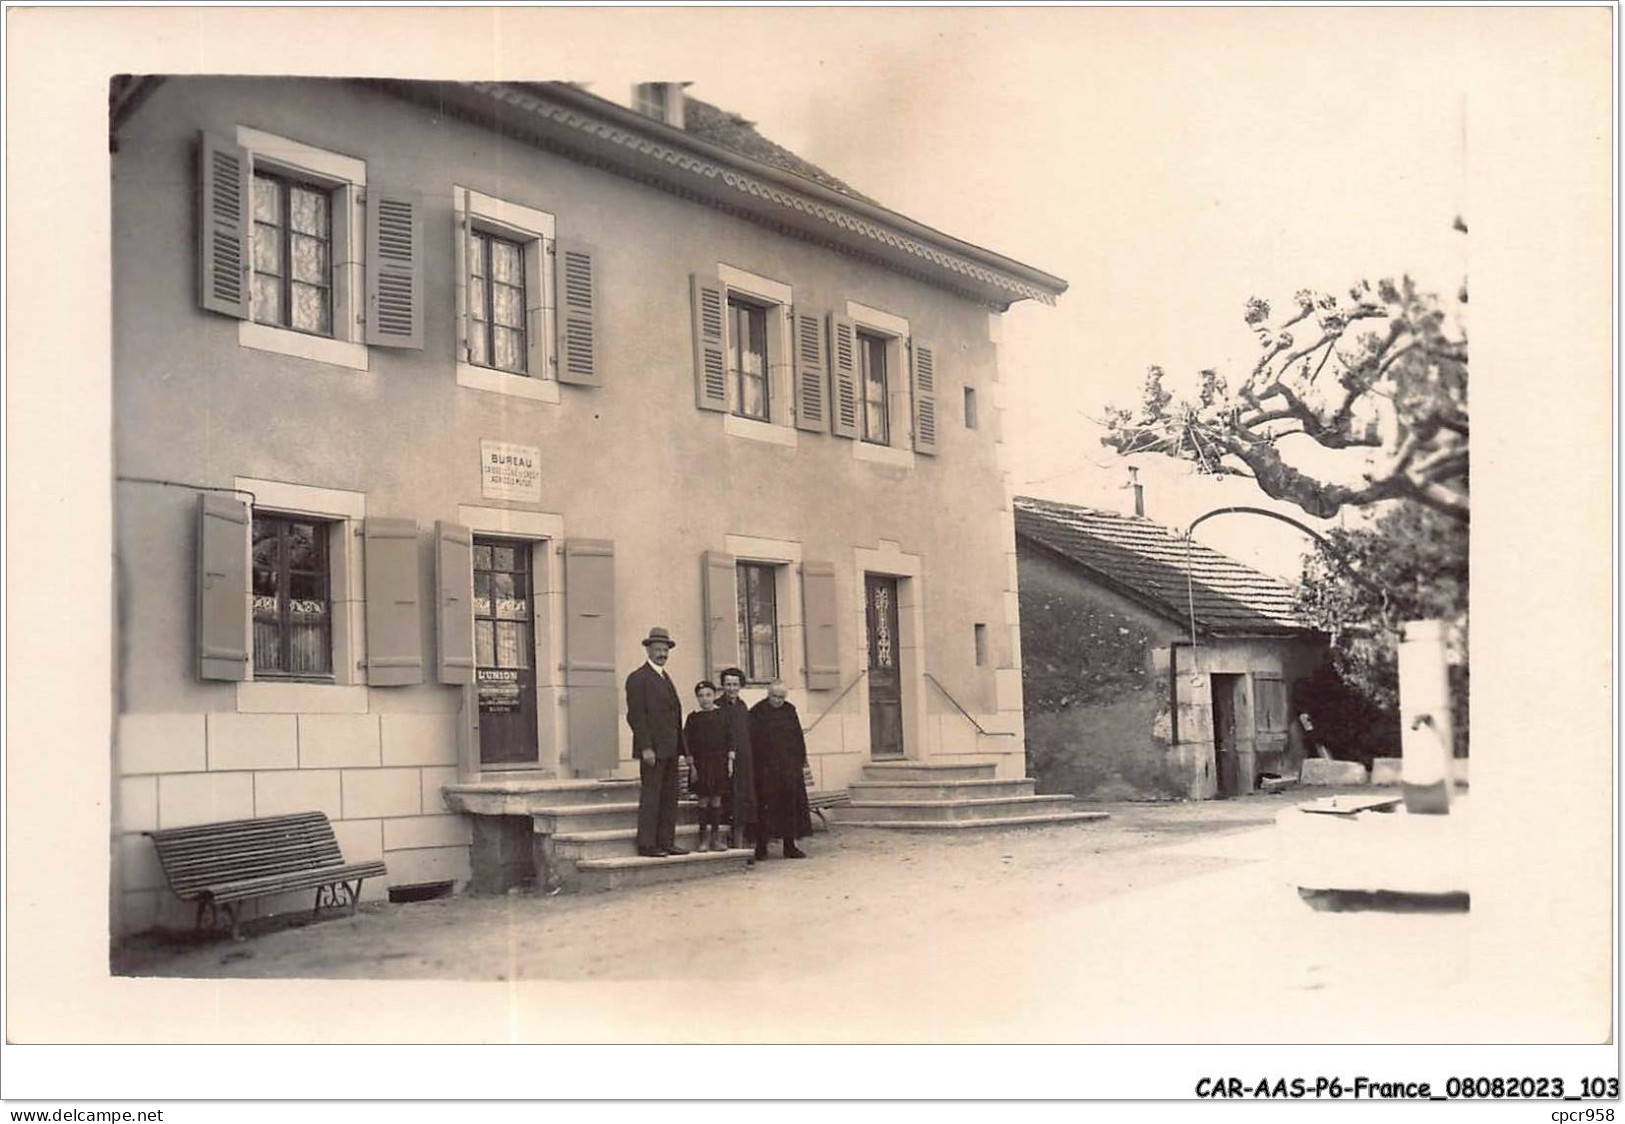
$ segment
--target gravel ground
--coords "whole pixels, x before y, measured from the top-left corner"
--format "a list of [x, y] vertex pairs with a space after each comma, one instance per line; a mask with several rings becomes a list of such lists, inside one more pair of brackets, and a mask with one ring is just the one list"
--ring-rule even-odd
[[775, 857], [741, 873], [603, 894], [448, 898], [419, 903], [366, 905], [353, 918], [339, 917], [311, 924], [294, 917], [262, 923], [243, 943], [183, 933], [141, 938], [116, 954], [115, 974], [188, 978], [272, 978], [502, 980], [760, 979], [835, 971], [869, 955], [925, 947], [943, 937], [1044, 920], [1049, 915], [1225, 869], [1247, 860], [1191, 851], [1176, 843], [1267, 827], [1281, 809], [1332, 790], [1300, 791], [1201, 803], [1087, 805], [1110, 814], [1107, 820], [1071, 825], [946, 834], [883, 831], [840, 825], [804, 844], [811, 857], [798, 863]]

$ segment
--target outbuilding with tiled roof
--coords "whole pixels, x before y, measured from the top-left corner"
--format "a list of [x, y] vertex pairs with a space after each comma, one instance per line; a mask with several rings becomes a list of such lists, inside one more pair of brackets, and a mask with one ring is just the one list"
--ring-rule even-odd
[[1043, 787], [1106, 798], [1205, 798], [1250, 792], [1265, 775], [1295, 775], [1302, 761], [1303, 744], [1293, 701], [1297, 685], [1325, 661], [1326, 639], [1294, 615], [1292, 585], [1253, 569], [1146, 517], [1026, 497], [1014, 500], [1026, 725], [1030, 768]]

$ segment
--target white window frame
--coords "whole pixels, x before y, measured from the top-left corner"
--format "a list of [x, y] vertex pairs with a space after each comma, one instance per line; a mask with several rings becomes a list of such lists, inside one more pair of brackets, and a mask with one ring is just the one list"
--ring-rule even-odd
[[[778, 668], [777, 677], [785, 682], [791, 702], [802, 708], [806, 701], [805, 677], [804, 626], [800, 577], [802, 543], [795, 541], [744, 535], [726, 534], [725, 549], [735, 560], [736, 585], [735, 600], [737, 607], [737, 568], [741, 563], [773, 566], [776, 619]], [[761, 689], [764, 683], [747, 683], [747, 687]], [[737, 632], [738, 623], [736, 606], [732, 622]]]
[[253, 513], [309, 517], [329, 524], [330, 610], [333, 682], [253, 679], [252, 638], [252, 600], [245, 589], [245, 618], [251, 643], [247, 678], [237, 684], [236, 710], [241, 713], [366, 713], [364, 558], [359, 539], [366, 513], [365, 493], [236, 476], [233, 486], [254, 496], [247, 533], [251, 541]]
[[[248, 318], [239, 321], [239, 346], [365, 372], [369, 369], [369, 352], [365, 343], [361, 316], [365, 290], [364, 263], [366, 162], [246, 126], [236, 127], [235, 143], [249, 152], [252, 166], [303, 179], [331, 189], [332, 337], [321, 337], [291, 329], [258, 323], [254, 320], [250, 285]], [[253, 224], [249, 221], [248, 258], [253, 261]]]
[[[855, 332], [885, 338], [888, 387], [888, 444], [882, 446], [861, 437], [851, 442], [855, 459], [913, 469], [915, 456], [912, 446], [912, 390], [911, 335], [908, 319], [850, 300], [846, 304], [846, 317], [854, 323]], [[863, 387], [859, 385], [859, 405], [863, 403]], [[855, 377], [861, 379], [861, 372], [855, 372]]]
[[728, 374], [728, 409], [723, 415], [724, 432], [730, 435], [794, 448], [798, 442], [793, 416], [794, 389], [790, 315], [793, 303], [793, 290], [790, 285], [720, 262], [717, 275], [724, 288], [724, 351], [730, 364], [733, 347], [733, 317], [726, 315], [728, 297], [735, 294], [766, 308], [769, 418], [765, 421], [736, 415], [736, 394], [731, 368]]
[[522, 245], [528, 306], [537, 301], [534, 308], [527, 307], [527, 373], [522, 375], [468, 362], [468, 340], [470, 318], [467, 305], [466, 267], [454, 281], [457, 292], [455, 347], [456, 382], [462, 387], [552, 404], [561, 402], [557, 372], [555, 250], [556, 217], [547, 212], [494, 197], [468, 187], [453, 185], [455, 236], [466, 247], [465, 223]]

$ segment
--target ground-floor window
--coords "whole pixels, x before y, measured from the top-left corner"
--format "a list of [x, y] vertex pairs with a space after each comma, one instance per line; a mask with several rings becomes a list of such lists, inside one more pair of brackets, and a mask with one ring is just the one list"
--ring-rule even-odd
[[330, 596], [329, 523], [308, 518], [255, 513], [252, 523], [252, 584], [254, 669], [256, 677], [326, 678], [332, 675], [332, 609]]
[[747, 681], [758, 683], [769, 682], [779, 675], [775, 564], [740, 562], [737, 582], [739, 649]]

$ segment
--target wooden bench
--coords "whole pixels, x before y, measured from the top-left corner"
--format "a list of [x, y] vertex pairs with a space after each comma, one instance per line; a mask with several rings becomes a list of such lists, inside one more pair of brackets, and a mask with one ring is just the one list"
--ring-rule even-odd
[[180, 899], [197, 903], [196, 925], [201, 929], [206, 912], [214, 925], [221, 911], [229, 918], [233, 939], [241, 939], [237, 906], [243, 901], [287, 892], [314, 889], [313, 920], [324, 906], [348, 905], [353, 916], [364, 878], [386, 875], [386, 864], [380, 860], [346, 864], [327, 816], [319, 811], [287, 815], [207, 824], [149, 832], [169, 885]]
[[849, 803], [851, 799], [850, 793], [844, 790], [821, 792], [814, 790], [815, 780], [809, 764], [804, 764], [803, 775], [810, 812], [817, 815], [827, 829], [829, 823], [824, 809]]

